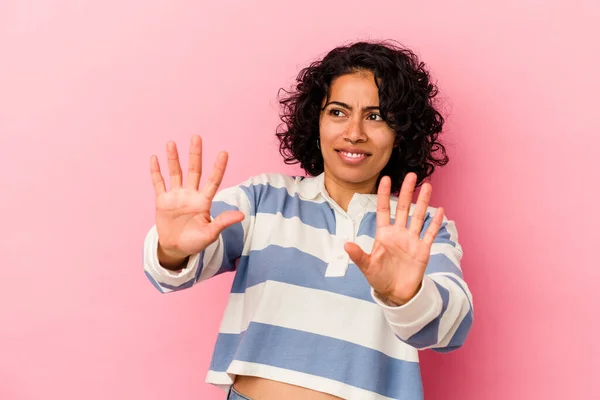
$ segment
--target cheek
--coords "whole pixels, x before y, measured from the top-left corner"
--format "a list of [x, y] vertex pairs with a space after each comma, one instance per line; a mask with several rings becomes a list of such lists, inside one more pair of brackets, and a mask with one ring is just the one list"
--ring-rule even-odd
[[380, 152], [379, 150], [380, 155], [381, 153], [380, 162], [382, 165], [386, 165], [389, 160], [391, 156], [392, 152], [397, 150], [394, 146], [394, 139], [391, 140], [387, 140], [379, 146]]
[[394, 145], [395, 145], [396, 135], [392, 132], [387, 131], [381, 132], [378, 136], [377, 146], [381, 154], [389, 155], [395, 150]]
[[388, 162], [391, 156], [393, 149], [387, 148], [382, 151], [382, 155], [379, 159], [379, 165], [380, 163], [382, 167], [386, 165]]
[[336, 138], [340, 135], [344, 133], [344, 125], [339, 123], [335, 123], [324, 119], [319, 126], [319, 130], [321, 138], [325, 140], [332, 140]]

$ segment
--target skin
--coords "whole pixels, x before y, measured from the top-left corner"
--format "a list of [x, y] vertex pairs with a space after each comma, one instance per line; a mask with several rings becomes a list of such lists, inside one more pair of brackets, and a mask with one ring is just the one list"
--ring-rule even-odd
[[[410, 301], [419, 291], [428, 261], [432, 244], [443, 220], [443, 209], [439, 207], [422, 240], [420, 236], [431, 195], [431, 184], [423, 183], [409, 227], [407, 221], [418, 177], [412, 172], [406, 176], [402, 185], [397, 204], [394, 224], [390, 224], [390, 200], [391, 180], [384, 176], [376, 189], [376, 181], [394, 149], [395, 132], [380, 118], [378, 91], [370, 72], [359, 72], [338, 77], [332, 83], [328, 99], [323, 100], [320, 121], [320, 147], [323, 155], [326, 189], [333, 200], [345, 210], [355, 193], [377, 193], [377, 226], [373, 247], [370, 254], [365, 253], [359, 246], [351, 242], [346, 243], [344, 248], [380, 298], [391, 305], [400, 306]], [[228, 211], [211, 220], [210, 205], [223, 177], [227, 162], [227, 153], [219, 152], [212, 173], [200, 191], [199, 184], [202, 173], [202, 139], [195, 135], [191, 140], [187, 179], [184, 185], [176, 145], [172, 141], [166, 145], [171, 188], [167, 190], [156, 156], [151, 157], [150, 170], [156, 196], [156, 224], [159, 237], [158, 255], [161, 266], [173, 270], [181, 269], [189, 255], [197, 253], [216, 240], [223, 229], [242, 220], [242, 212]], [[238, 376], [234, 384], [237, 391], [253, 399], [262, 400], [288, 399], [293, 400], [322, 400], [339, 399], [332, 395], [297, 386], [258, 377]], [[369, 155], [359, 163], [346, 163], [338, 151], [349, 148]]]
[[[381, 117], [379, 109], [379, 93], [371, 72], [361, 72], [340, 76], [332, 81], [328, 99], [323, 100], [319, 126], [320, 130], [320, 146], [324, 161], [325, 186], [330, 196], [345, 210], [355, 192], [362, 193], [375, 193], [377, 180], [381, 171], [387, 163], [394, 148], [395, 133]], [[348, 165], [339, 154], [344, 149], [368, 153], [367, 157], [358, 165]]]

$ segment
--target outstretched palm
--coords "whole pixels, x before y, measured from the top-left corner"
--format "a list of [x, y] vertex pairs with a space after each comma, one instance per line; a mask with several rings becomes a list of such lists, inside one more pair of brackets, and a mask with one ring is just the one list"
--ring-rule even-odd
[[224, 212], [212, 220], [210, 214], [211, 203], [221, 183], [226, 167], [228, 156], [225, 152], [219, 153], [213, 170], [207, 182], [202, 189], [198, 191], [202, 170], [202, 139], [198, 136], [193, 136], [191, 142], [190, 149], [188, 175], [186, 185], [182, 185], [182, 172], [176, 145], [172, 141], [167, 144], [168, 167], [170, 176], [171, 190], [167, 192], [157, 157], [153, 155], [151, 159], [151, 174], [156, 196], [156, 224], [159, 241], [159, 245], [165, 253], [174, 258], [183, 258], [201, 251], [217, 239], [221, 231], [228, 226], [238, 222], [244, 218], [244, 214], [238, 211], [228, 211]]
[[370, 255], [366, 253], [355, 243], [345, 243], [345, 249], [351, 258], [360, 269], [371, 286], [381, 297], [400, 306], [409, 301], [419, 290], [430, 256], [431, 247], [440, 228], [443, 220], [443, 208], [438, 209], [422, 239], [421, 234], [431, 194], [431, 185], [427, 183], [423, 185], [412, 216], [410, 226], [406, 227], [411, 204], [416, 184], [416, 174], [410, 172], [405, 178], [400, 192], [396, 210], [395, 222], [391, 225], [390, 216], [390, 200], [391, 182], [389, 177], [383, 177], [380, 181], [377, 200], [377, 225], [375, 238]]

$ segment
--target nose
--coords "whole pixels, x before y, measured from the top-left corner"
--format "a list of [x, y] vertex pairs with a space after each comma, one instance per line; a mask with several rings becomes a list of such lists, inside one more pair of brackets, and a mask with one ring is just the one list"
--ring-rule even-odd
[[345, 140], [353, 144], [360, 142], [366, 142], [367, 138], [364, 132], [362, 124], [362, 120], [359, 118], [350, 118], [348, 129], [345, 136]]

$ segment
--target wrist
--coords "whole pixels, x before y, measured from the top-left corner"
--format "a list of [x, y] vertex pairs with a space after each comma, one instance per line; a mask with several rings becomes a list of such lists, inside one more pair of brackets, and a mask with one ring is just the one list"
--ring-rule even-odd
[[375, 294], [386, 304], [391, 307], [399, 307], [411, 301], [419, 292], [422, 286], [422, 280], [414, 291], [410, 295], [406, 296], [399, 296], [393, 293], [387, 294], [383, 294], [379, 292], [375, 291]]
[[159, 263], [163, 268], [170, 270], [179, 270], [183, 268], [189, 256], [179, 252], [171, 250], [166, 249], [159, 244], [157, 248], [157, 255]]

